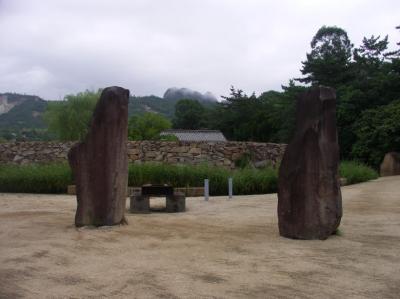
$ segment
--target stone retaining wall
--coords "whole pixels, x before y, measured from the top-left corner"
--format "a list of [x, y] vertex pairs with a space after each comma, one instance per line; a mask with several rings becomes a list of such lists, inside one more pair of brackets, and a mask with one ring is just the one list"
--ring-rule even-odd
[[[187, 164], [194, 165], [203, 163], [207, 163], [228, 168], [234, 168], [236, 160], [246, 157], [250, 159], [252, 164], [257, 167], [267, 164], [274, 165], [281, 160], [286, 147], [284, 144], [244, 142], [192, 142], [160, 141], [130, 141], [128, 144], [128, 153], [129, 161], [134, 163], [151, 162], [162, 162], [172, 164]], [[15, 142], [11, 143], [0, 143], [0, 163], [22, 164], [37, 163], [45, 163], [63, 161], [67, 161], [67, 154], [74, 142]]]

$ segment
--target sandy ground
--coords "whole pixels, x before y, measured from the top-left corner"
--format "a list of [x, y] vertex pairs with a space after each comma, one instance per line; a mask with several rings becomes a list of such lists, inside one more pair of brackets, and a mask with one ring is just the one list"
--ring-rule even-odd
[[[187, 201], [188, 212], [178, 214], [156, 213], [145, 215], [126, 214], [130, 225], [100, 229], [76, 229], [73, 225], [75, 206], [75, 196], [65, 196], [16, 194], [0, 194], [0, 298], [226, 298], [400, 298], [400, 175], [342, 188], [344, 204], [344, 217], [340, 228], [341, 235], [332, 237], [325, 241], [305, 241], [285, 239], [278, 235], [276, 209], [277, 195], [239, 196], [228, 202], [226, 197], [215, 197], [206, 202], [198, 198], [192, 198]], [[163, 203], [156, 200], [155, 205]]]

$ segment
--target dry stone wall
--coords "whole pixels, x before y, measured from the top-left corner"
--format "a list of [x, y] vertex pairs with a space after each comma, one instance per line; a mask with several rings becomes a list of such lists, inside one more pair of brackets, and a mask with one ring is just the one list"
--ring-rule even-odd
[[38, 163], [61, 162], [59, 161], [67, 162], [67, 154], [69, 150], [76, 142], [63, 142], [65, 143], [57, 142], [13, 142], [11, 143], [0, 143], [0, 163], [13, 164], [25, 164]]
[[[128, 141], [128, 158], [129, 162], [137, 163], [150, 162], [160, 162], [172, 164], [187, 164], [194, 165], [206, 163], [227, 168], [234, 168], [237, 160], [245, 157], [250, 159], [252, 164], [258, 167], [268, 164], [275, 165], [281, 160], [286, 147], [284, 144], [245, 142], [187, 142], [165, 141]], [[0, 163], [23, 164], [67, 161], [67, 154], [69, 150], [74, 144], [74, 142], [15, 142], [13, 143], [0, 143]]]

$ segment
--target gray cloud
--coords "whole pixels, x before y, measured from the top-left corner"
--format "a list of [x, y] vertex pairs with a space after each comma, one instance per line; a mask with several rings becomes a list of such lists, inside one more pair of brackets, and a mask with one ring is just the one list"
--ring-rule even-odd
[[104, 0], [0, 0], [0, 35], [2, 42], [0, 49], [0, 92], [12, 91], [36, 94], [48, 99], [61, 99], [65, 94], [112, 85], [121, 85], [130, 89], [136, 95], [163, 94], [168, 87], [186, 87], [203, 92], [210, 90], [217, 95], [226, 95], [231, 84], [249, 93], [277, 89], [289, 79], [300, 75], [299, 71], [313, 35], [323, 25], [336, 25], [346, 29], [353, 43], [358, 46], [363, 36], [388, 34], [393, 48], [400, 35], [394, 27], [399, 24], [400, 4], [394, 1], [318, 1], [214, 0], [137, 0], [133, 1], [123, 0], [108, 1]]

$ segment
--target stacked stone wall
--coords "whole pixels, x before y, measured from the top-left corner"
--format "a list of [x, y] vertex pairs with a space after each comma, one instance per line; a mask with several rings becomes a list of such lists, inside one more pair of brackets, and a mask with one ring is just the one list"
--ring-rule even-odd
[[[257, 167], [268, 164], [275, 165], [281, 160], [286, 147], [284, 144], [245, 142], [187, 142], [165, 141], [128, 141], [128, 161], [134, 163], [155, 162], [174, 164], [184, 164], [195, 165], [204, 163], [229, 168], [235, 168], [235, 162], [244, 157]], [[0, 143], [0, 163], [4, 164], [8, 163], [21, 165], [22, 164], [40, 163], [63, 162], [67, 162], [67, 154], [74, 142], [15, 142], [11, 143]]]

